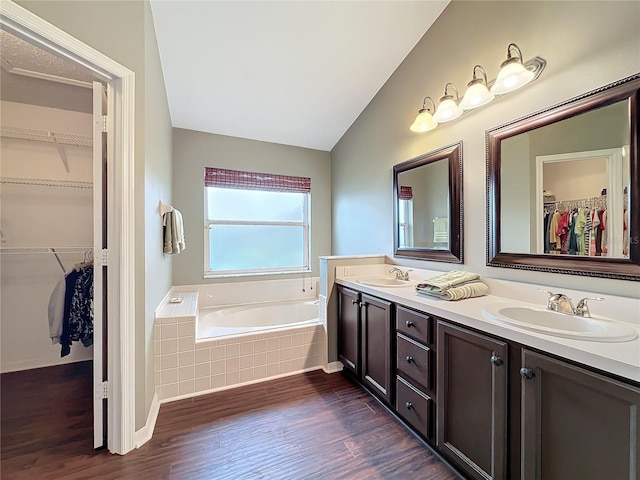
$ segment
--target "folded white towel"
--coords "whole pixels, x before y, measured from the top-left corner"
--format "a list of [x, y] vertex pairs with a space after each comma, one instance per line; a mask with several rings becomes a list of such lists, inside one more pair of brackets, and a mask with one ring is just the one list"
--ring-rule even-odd
[[452, 270], [452, 271], [430, 278], [419, 283], [415, 288], [418, 290], [440, 291], [452, 287], [476, 280], [480, 277], [478, 274], [462, 271]]
[[446, 289], [437, 291], [435, 290], [425, 290], [417, 289], [417, 292], [421, 295], [430, 296], [447, 300], [452, 301], [485, 295], [489, 293], [489, 288], [485, 283], [478, 281], [471, 281], [454, 287], [450, 287]]
[[174, 208], [173, 210], [164, 214], [165, 219], [164, 224], [165, 224], [164, 239], [164, 245], [163, 252], [169, 254], [177, 254], [186, 249], [182, 216], [180, 211]]

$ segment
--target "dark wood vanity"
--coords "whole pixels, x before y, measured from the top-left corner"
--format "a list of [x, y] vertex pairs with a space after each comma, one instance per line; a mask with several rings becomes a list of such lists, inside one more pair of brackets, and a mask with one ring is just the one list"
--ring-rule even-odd
[[479, 331], [449, 320], [340, 285], [338, 290], [338, 353], [347, 373], [355, 377], [364, 387], [425, 441], [426, 445], [444, 457], [466, 477], [472, 479], [538, 479], [551, 480], [582, 479], [637, 479], [640, 453], [640, 385], [512, 341]]

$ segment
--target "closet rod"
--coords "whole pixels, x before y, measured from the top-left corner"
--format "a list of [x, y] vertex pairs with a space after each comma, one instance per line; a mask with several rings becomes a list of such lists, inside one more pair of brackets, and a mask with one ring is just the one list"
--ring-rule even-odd
[[0, 136], [6, 138], [19, 139], [23, 140], [36, 141], [45, 143], [87, 147], [93, 147], [93, 138], [88, 136], [37, 130], [3, 126], [0, 129]]
[[73, 188], [92, 189], [94, 185], [90, 182], [74, 181], [60, 180], [42, 179], [24, 178], [2, 177], [0, 179], [0, 183], [5, 184], [27, 185], [32, 186], [47, 186], [56, 187]]

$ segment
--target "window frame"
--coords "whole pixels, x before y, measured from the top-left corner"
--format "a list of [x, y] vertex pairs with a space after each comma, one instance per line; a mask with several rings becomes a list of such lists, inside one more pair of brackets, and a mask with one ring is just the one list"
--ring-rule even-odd
[[[245, 221], [209, 220], [209, 213], [208, 188], [230, 188], [228, 187], [205, 186], [204, 185], [204, 278], [214, 278], [248, 276], [281, 274], [302, 273], [311, 273], [311, 192], [296, 192], [303, 195], [303, 219], [299, 221]], [[266, 226], [302, 227], [303, 233], [303, 264], [299, 266], [234, 270], [211, 270], [211, 254], [209, 233], [211, 225]], [[242, 191], [251, 191], [257, 189], [232, 187], [231, 189]]]

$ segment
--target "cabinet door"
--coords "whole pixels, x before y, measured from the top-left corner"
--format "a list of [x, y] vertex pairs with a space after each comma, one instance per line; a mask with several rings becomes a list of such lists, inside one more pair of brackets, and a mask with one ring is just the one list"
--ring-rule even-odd
[[596, 374], [549, 357], [524, 350], [522, 369], [522, 465], [523, 479], [564, 480], [638, 479], [640, 474], [640, 389]]
[[437, 446], [452, 461], [465, 471], [471, 479], [506, 479], [507, 445], [506, 415], [508, 359], [506, 343], [438, 320], [437, 327]]
[[362, 380], [371, 390], [388, 403], [392, 402], [391, 321], [391, 303], [363, 294], [362, 295], [361, 315], [362, 321]]
[[359, 348], [360, 342], [360, 297], [358, 292], [342, 287], [338, 289], [338, 358], [346, 369], [350, 371], [358, 377], [360, 374]]

